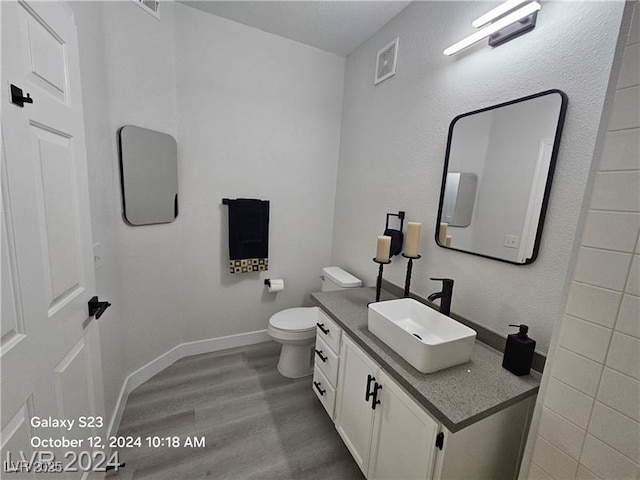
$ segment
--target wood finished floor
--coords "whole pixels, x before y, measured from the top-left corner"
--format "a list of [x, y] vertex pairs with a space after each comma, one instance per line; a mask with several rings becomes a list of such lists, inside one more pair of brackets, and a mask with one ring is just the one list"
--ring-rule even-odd
[[275, 370], [281, 345], [270, 342], [256, 345], [184, 358], [169, 367], [133, 391], [128, 398], [118, 435], [125, 436], [156, 436], [205, 437], [206, 448], [138, 448], [120, 449], [120, 462], [126, 462], [126, 467], [118, 473], [106, 476], [110, 480], [156, 479], [160, 480], [217, 479], [319, 479], [363, 480], [363, 476], [338, 434], [332, 422], [311, 389], [311, 377], [292, 380], [283, 377]]

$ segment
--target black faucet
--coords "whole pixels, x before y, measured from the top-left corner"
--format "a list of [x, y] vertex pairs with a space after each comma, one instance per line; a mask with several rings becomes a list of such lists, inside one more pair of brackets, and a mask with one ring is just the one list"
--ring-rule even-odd
[[434, 293], [428, 296], [427, 299], [432, 302], [437, 299], [441, 299], [440, 303], [440, 307], [439, 311], [443, 314], [449, 316], [453, 290], [454, 280], [447, 278], [431, 278], [431, 280], [443, 282], [443, 287], [442, 291]]

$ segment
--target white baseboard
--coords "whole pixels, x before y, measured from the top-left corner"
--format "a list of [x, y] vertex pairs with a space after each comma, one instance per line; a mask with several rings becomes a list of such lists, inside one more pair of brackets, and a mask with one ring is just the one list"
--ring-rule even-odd
[[130, 374], [124, 381], [108, 428], [107, 437], [116, 436], [129, 394], [136, 388], [181, 358], [243, 346], [265, 342], [271, 340], [266, 330], [260, 330], [252, 332], [208, 339], [180, 344], [151, 361]]

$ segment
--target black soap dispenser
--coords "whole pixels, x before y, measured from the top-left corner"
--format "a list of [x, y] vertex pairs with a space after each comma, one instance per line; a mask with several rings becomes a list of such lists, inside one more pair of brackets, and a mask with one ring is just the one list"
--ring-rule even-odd
[[529, 375], [536, 342], [527, 336], [528, 330], [528, 325], [520, 324], [522, 325], [510, 325], [508, 326], [520, 328], [518, 334], [509, 334], [507, 338], [502, 366], [517, 376]]

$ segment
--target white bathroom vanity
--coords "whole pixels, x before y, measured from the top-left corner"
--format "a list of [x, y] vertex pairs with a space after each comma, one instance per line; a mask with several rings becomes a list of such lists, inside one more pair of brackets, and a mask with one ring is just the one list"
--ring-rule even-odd
[[[347, 291], [314, 293], [311, 297], [319, 307], [313, 388], [359, 467], [368, 479], [516, 479], [519, 469], [540, 379], [537, 371], [526, 377], [516, 377], [502, 368], [500, 353], [476, 341], [470, 362], [430, 374], [420, 373], [367, 329], [367, 306], [375, 297], [374, 289], [360, 288]], [[388, 293], [383, 299], [393, 299]]]

